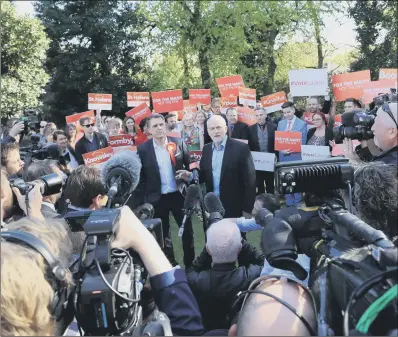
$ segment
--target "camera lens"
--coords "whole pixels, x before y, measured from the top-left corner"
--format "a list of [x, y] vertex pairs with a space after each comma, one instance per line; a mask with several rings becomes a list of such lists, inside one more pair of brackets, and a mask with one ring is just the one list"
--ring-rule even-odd
[[286, 173], [285, 179], [286, 183], [292, 183], [294, 181], [294, 177], [293, 174], [289, 173], [287, 175]]

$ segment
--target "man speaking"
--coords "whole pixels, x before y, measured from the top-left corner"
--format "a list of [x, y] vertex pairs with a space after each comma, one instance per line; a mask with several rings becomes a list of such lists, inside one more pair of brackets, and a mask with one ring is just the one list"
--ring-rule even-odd
[[212, 142], [204, 146], [200, 163], [200, 181], [206, 184], [206, 188], [207, 192], [214, 192], [220, 199], [226, 211], [225, 217], [251, 217], [251, 213], [256, 195], [256, 178], [254, 165], [250, 150], [247, 144], [231, 139], [227, 137], [227, 127], [225, 119], [218, 115], [214, 115], [207, 120], [207, 129]]

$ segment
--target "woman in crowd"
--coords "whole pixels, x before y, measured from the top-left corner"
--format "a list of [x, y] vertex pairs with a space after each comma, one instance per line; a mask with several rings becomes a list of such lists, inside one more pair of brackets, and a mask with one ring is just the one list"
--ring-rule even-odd
[[73, 149], [75, 146], [77, 133], [77, 129], [75, 125], [76, 124], [69, 123], [71, 124], [67, 124], [65, 128], [65, 132], [67, 136], [69, 143], [72, 147]]
[[199, 128], [194, 124], [194, 118], [193, 114], [185, 114], [183, 118], [183, 125], [182, 138], [187, 146], [189, 151], [194, 151], [201, 150], [203, 147], [203, 135], [201, 138], [201, 132]]
[[121, 130], [123, 122], [122, 121], [120, 118], [114, 118], [107, 121], [107, 131], [110, 137], [111, 136], [116, 136], [121, 134]]
[[48, 123], [44, 129], [43, 133], [44, 139], [45, 137], [46, 142], [44, 146], [47, 146], [53, 144], [53, 135], [56, 130], [56, 128], [55, 123]]
[[199, 129], [200, 130], [202, 135], [204, 134], [204, 124], [206, 120], [206, 115], [204, 111], [203, 110], [199, 110], [196, 115], [195, 117], [195, 121], [196, 125]]
[[331, 129], [327, 127], [327, 122], [325, 114], [321, 112], [315, 112], [312, 117], [312, 120], [314, 127], [308, 130], [307, 137], [307, 145], [326, 146], [330, 146], [329, 141], [333, 140], [333, 133]]
[[125, 134], [129, 134], [130, 135], [134, 138], [135, 137], [137, 133], [136, 130], [136, 126], [134, 118], [132, 116], [128, 116], [124, 118], [123, 123], [123, 130]]

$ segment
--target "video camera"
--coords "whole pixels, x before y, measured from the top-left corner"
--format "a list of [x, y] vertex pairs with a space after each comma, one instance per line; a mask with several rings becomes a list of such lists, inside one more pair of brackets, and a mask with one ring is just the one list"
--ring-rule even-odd
[[333, 128], [333, 132], [335, 140], [339, 141], [345, 138], [352, 139], [356, 139], [360, 141], [372, 139], [374, 136], [371, 128], [374, 122], [378, 109], [385, 103], [393, 102], [397, 102], [396, 89], [391, 89], [391, 94], [383, 94], [378, 96], [373, 99], [374, 108], [370, 110], [356, 109], [353, 111], [342, 115], [342, 125]]
[[[131, 250], [117, 249], [111, 249], [110, 245], [115, 232], [115, 225], [119, 222], [120, 210], [108, 208], [94, 211], [78, 211], [66, 213], [65, 218], [72, 232], [84, 231], [87, 237], [82, 252], [78, 267], [74, 274], [76, 285], [76, 289], [73, 295], [74, 310], [77, 321], [87, 335], [133, 335], [137, 336], [144, 335], [171, 335], [170, 324], [166, 315], [155, 310], [143, 323], [143, 315], [146, 299], [141, 295], [148, 276], [141, 260], [137, 253]], [[159, 244], [163, 249], [163, 233], [160, 219], [151, 219], [142, 222], [145, 226], [154, 236]]]
[[295, 261], [299, 250], [311, 258], [310, 278], [309, 284], [316, 300], [319, 318], [318, 325], [318, 335], [348, 335], [350, 330], [354, 328], [361, 333], [369, 334], [387, 335], [396, 328], [397, 302], [383, 302], [397, 286], [397, 249], [384, 233], [371, 227], [346, 210], [344, 203], [338, 196], [336, 189], [347, 188], [350, 193], [354, 175], [354, 171], [347, 159], [334, 158], [316, 161], [279, 163], [275, 165], [275, 179], [277, 191], [282, 194], [288, 194], [300, 192], [312, 192], [323, 202], [317, 211], [306, 211], [292, 208], [280, 209], [271, 221], [263, 221], [267, 210], [260, 210], [256, 216], [256, 223], [265, 223], [261, 243], [262, 250], [271, 266], [291, 271], [300, 279], [304, 280], [308, 273]]

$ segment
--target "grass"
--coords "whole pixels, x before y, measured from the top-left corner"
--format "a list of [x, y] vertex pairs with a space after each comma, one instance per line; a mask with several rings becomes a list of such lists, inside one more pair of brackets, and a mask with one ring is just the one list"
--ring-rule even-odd
[[[178, 227], [172, 215], [170, 215], [170, 222], [172, 238], [174, 248], [175, 258], [182, 268], [184, 266], [183, 261], [182, 239], [178, 236]], [[194, 234], [195, 252], [197, 257], [203, 249], [205, 243], [203, 227], [202, 221], [198, 219], [195, 214], [192, 219]], [[259, 249], [261, 235], [261, 231], [254, 231], [247, 234], [247, 238], [249, 243], [255, 247]]]

